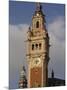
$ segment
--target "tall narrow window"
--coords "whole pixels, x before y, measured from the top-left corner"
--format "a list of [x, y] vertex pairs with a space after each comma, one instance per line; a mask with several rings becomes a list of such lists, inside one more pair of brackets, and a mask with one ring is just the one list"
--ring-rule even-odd
[[39, 49], [41, 49], [41, 43], [39, 43]]
[[38, 48], [38, 44], [36, 44], [36, 50]]
[[36, 24], [36, 28], [39, 28], [39, 21], [37, 21]]
[[34, 50], [34, 44], [32, 44], [32, 50]]

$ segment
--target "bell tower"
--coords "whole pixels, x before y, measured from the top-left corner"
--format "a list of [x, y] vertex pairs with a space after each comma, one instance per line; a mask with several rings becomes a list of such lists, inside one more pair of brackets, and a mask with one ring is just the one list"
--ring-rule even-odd
[[45, 15], [43, 13], [42, 9], [42, 5], [40, 3], [36, 3], [36, 9], [34, 13], [32, 18], [32, 22], [31, 26], [30, 26], [28, 31], [27, 34], [27, 54], [28, 68], [28, 87], [42, 87], [47, 86], [48, 74], [48, 68], [49, 54], [49, 38], [48, 33], [46, 27]]

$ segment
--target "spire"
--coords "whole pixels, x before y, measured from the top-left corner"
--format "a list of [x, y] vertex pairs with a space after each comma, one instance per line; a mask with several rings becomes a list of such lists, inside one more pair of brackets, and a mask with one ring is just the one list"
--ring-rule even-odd
[[54, 72], [52, 68], [52, 72], [51, 75], [53, 79], [54, 77]]
[[42, 6], [40, 2], [37, 2], [36, 5], [36, 9], [34, 15], [35, 16], [38, 14], [44, 16], [42, 9]]
[[36, 4], [36, 11], [41, 11], [42, 7], [40, 3], [38, 1]]

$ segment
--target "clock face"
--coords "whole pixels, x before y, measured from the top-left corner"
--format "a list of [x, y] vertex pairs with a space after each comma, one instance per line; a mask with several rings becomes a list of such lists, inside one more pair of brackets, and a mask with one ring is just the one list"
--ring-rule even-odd
[[40, 58], [37, 58], [33, 60], [33, 62], [34, 66], [38, 66], [41, 62]]

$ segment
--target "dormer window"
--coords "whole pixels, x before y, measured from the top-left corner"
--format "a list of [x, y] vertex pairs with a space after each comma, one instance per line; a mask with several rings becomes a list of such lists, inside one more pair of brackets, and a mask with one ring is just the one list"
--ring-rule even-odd
[[39, 21], [37, 21], [36, 24], [36, 28], [39, 28]]

